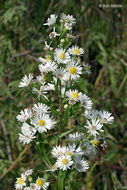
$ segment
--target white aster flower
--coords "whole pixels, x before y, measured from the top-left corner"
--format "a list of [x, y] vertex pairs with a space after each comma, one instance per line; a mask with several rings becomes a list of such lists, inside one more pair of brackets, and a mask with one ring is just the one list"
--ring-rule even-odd
[[88, 133], [89, 133], [94, 136], [95, 136], [99, 134], [98, 131], [103, 132], [102, 127], [103, 126], [100, 122], [99, 119], [92, 119], [92, 123], [90, 123], [87, 119], [87, 126], [83, 126], [88, 129]]
[[30, 170], [25, 171], [25, 176], [28, 176], [32, 174], [33, 173], [33, 169], [28, 169]]
[[54, 92], [55, 88], [54, 84], [49, 83], [45, 86], [47, 92], [48, 91], [53, 90]]
[[64, 148], [60, 146], [55, 146], [57, 147], [54, 147], [51, 153], [52, 153], [53, 157], [57, 158], [58, 157], [64, 154], [65, 153], [65, 149]]
[[38, 177], [38, 179], [36, 181], [36, 186], [37, 190], [41, 190], [42, 189], [46, 190], [48, 188], [49, 184], [49, 182], [45, 182], [43, 178]]
[[48, 46], [47, 41], [45, 41], [44, 51], [45, 50], [51, 50], [52, 52], [53, 48], [49, 45], [51, 45], [52, 41], [51, 41]]
[[49, 170], [45, 170], [45, 171], [49, 171], [53, 172], [57, 170], [57, 168], [56, 164], [53, 164], [50, 168]]
[[90, 153], [91, 146], [90, 142], [86, 142], [82, 144], [81, 142], [81, 147], [83, 151], [83, 155], [88, 156]]
[[70, 145], [69, 145], [65, 147], [64, 150], [64, 154], [69, 156], [73, 156], [73, 155], [75, 151], [75, 147], [74, 147]]
[[64, 25], [67, 31], [68, 30], [72, 30], [72, 24], [71, 23], [67, 23], [67, 21]]
[[60, 34], [56, 33], [55, 28], [54, 26], [53, 33], [52, 31], [49, 35], [50, 39], [54, 38], [58, 36], [60, 36]]
[[89, 157], [89, 159], [94, 159], [95, 155], [96, 157], [97, 152], [96, 148], [89, 142], [84, 142], [86, 143], [81, 144], [81, 147], [83, 151], [82, 157], [83, 155]]
[[69, 135], [69, 140], [72, 141], [80, 141], [84, 134], [82, 133], [74, 132], [76, 133], [70, 134]]
[[37, 188], [36, 183], [30, 183], [30, 188], [29, 186], [30, 189], [28, 190], [37, 190]]
[[103, 110], [102, 112], [101, 110], [99, 114], [101, 123], [107, 124], [111, 124], [114, 120], [114, 118], [111, 113], [108, 112]]
[[47, 55], [45, 58], [39, 57], [38, 60], [42, 63], [47, 63], [52, 61], [50, 56]]
[[61, 15], [61, 20], [59, 21], [66, 23], [64, 22], [68, 23], [75, 24], [75, 20], [77, 20], [71, 15], [67, 15], [63, 13]]
[[56, 77], [63, 82], [65, 82], [69, 80], [69, 78], [65, 69], [61, 68], [57, 68], [53, 73], [55, 77]]
[[28, 132], [35, 134], [36, 133], [36, 129], [34, 128], [30, 125], [25, 122], [24, 122], [22, 126], [21, 127], [21, 131], [24, 133], [25, 130], [27, 134], [27, 132], [30, 133]]
[[38, 131], [40, 133], [47, 132], [47, 130], [49, 130], [53, 128], [54, 128], [54, 126], [56, 123], [54, 119], [49, 117], [49, 115], [44, 113], [39, 115], [37, 115], [32, 121], [31, 119], [31, 124], [33, 124]]
[[35, 138], [37, 137], [33, 135], [35, 135], [36, 134], [26, 130], [22, 130], [22, 133], [24, 134], [19, 134], [19, 140], [21, 143], [22, 141], [24, 145], [27, 144], [28, 144]]
[[94, 159], [97, 153], [97, 152], [96, 148], [91, 145], [88, 156], [90, 160]]
[[83, 55], [84, 54], [84, 50], [83, 49], [78, 47], [79, 46], [72, 46], [72, 48], [69, 48], [68, 52], [72, 55]]
[[73, 153], [71, 154], [76, 155], [82, 156], [83, 155], [83, 151], [81, 147], [82, 146], [78, 146], [77, 148], [76, 144], [72, 144], [74, 145], [68, 145], [70, 149]]
[[99, 118], [99, 111], [94, 109], [89, 109], [91, 110], [86, 110], [84, 114], [83, 114], [86, 118], [90, 119], [95, 118]]
[[57, 170], [57, 166], [54, 164], [53, 166], [52, 164], [50, 171], [54, 172], [55, 171]]
[[46, 77], [45, 79], [45, 74], [43, 72], [42, 74], [36, 77], [37, 81], [41, 84], [43, 85], [45, 83]]
[[79, 100], [80, 98], [81, 105], [85, 108], [89, 110], [93, 108], [92, 107], [93, 104], [90, 98], [85, 94], [81, 94]]
[[55, 51], [54, 58], [57, 63], [61, 63], [66, 64], [70, 59], [70, 55], [67, 53], [69, 52], [67, 52], [61, 48], [62, 49], [55, 49]]
[[18, 117], [16, 117], [18, 121], [25, 122], [26, 120], [31, 118], [32, 117], [32, 113], [31, 109], [27, 108], [23, 110], [22, 109], [19, 115], [16, 116]]
[[87, 73], [89, 75], [92, 73], [91, 66], [87, 64], [83, 64], [83, 68], [85, 69], [84, 73]]
[[21, 88], [22, 87], [27, 87], [31, 82], [33, 78], [33, 74], [30, 73], [28, 77], [25, 75], [21, 81], [18, 86]]
[[47, 94], [46, 90], [46, 86], [43, 85], [45, 84], [42, 84], [39, 90], [37, 88], [33, 87], [32, 92], [33, 94], [37, 94], [39, 96], [37, 97], [39, 100], [42, 95], [46, 100], [48, 98], [44, 95]]
[[47, 73], [52, 71], [52, 72], [57, 69], [57, 64], [56, 66], [55, 62], [50, 62], [52, 61], [48, 62], [44, 65], [42, 64], [39, 65], [39, 69], [41, 73]]
[[56, 166], [64, 171], [65, 170], [70, 169], [70, 167], [73, 163], [73, 162], [70, 156], [68, 155], [61, 155], [63, 156], [59, 156], [57, 159]]
[[75, 80], [80, 77], [80, 76], [82, 72], [82, 67], [78, 66], [78, 64], [76, 63], [73, 62], [75, 61], [70, 61], [67, 66], [66, 70], [67, 70], [68, 77], [72, 80]]
[[85, 171], [89, 169], [89, 167], [88, 162], [83, 159], [79, 158], [81, 157], [75, 156], [74, 159], [74, 165], [76, 169], [80, 172], [87, 172]]
[[42, 25], [46, 25], [50, 26], [54, 24], [55, 23], [56, 23], [57, 16], [55, 14], [51, 14], [47, 21], [48, 22]]
[[31, 188], [29, 187], [25, 187], [24, 190], [31, 190]]
[[17, 178], [17, 180], [15, 184], [15, 188], [17, 189], [21, 189], [26, 186], [26, 176], [23, 174], [21, 174], [21, 177]]
[[36, 105], [35, 103], [32, 109], [34, 112], [37, 112], [35, 113], [39, 115], [41, 113], [48, 113], [50, 108], [46, 105], [42, 103], [37, 103]]
[[70, 90], [66, 92], [66, 95], [69, 99], [69, 103], [71, 104], [75, 104], [78, 100], [79, 102], [79, 98], [82, 93], [80, 92], [79, 94], [78, 90]]

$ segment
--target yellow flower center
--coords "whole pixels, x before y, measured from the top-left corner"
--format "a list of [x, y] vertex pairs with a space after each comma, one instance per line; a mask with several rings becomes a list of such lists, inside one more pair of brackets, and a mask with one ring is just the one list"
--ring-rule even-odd
[[47, 61], [50, 61], [51, 59], [48, 55], [46, 58]]
[[74, 49], [73, 50], [74, 55], [75, 54], [79, 54], [80, 52], [80, 50], [76, 48]]
[[92, 143], [93, 146], [96, 147], [98, 146], [99, 142], [98, 140], [93, 140]]
[[36, 184], [41, 187], [44, 183], [45, 182], [41, 179], [37, 179]]
[[68, 160], [67, 159], [63, 159], [61, 162], [63, 163], [61, 164], [67, 165], [68, 164]]
[[40, 126], [44, 126], [45, 125], [45, 121], [44, 120], [40, 120], [39, 122]]
[[65, 57], [65, 53], [63, 52], [62, 51], [59, 55], [60, 60], [61, 59], [64, 59]]
[[84, 152], [86, 150], [86, 146], [83, 146], [81, 147]]
[[19, 178], [18, 180], [18, 184], [21, 184], [19, 185], [23, 184], [24, 181], [23, 178]]
[[72, 97], [76, 99], [78, 97], [78, 93], [76, 92], [75, 91], [72, 95]]
[[45, 76], [42, 75], [42, 81], [45, 81], [46, 80]]
[[65, 153], [70, 156], [71, 156], [73, 155], [69, 152]]
[[76, 73], [76, 68], [75, 67], [71, 67], [69, 71], [72, 75]]

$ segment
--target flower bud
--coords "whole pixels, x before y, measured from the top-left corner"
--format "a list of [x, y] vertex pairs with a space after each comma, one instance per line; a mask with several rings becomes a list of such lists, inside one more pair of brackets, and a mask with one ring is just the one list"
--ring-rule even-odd
[[65, 109], [68, 108], [68, 104], [65, 104], [64, 107]]
[[63, 43], [66, 41], [63, 39], [61, 39], [60, 42]]
[[29, 177], [28, 178], [29, 183], [30, 182], [34, 181], [33, 180], [31, 176]]

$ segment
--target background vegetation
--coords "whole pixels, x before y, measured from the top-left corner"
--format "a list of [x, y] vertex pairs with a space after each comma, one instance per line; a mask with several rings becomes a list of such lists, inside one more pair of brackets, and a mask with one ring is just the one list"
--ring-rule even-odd
[[42, 168], [43, 162], [40, 157], [35, 151], [33, 147], [28, 146], [24, 149], [19, 142], [18, 137], [18, 133], [20, 129], [16, 120], [16, 117], [20, 110], [29, 106], [33, 101], [29, 94], [19, 89], [18, 84], [22, 77], [26, 74], [33, 72], [36, 66], [36, 61], [39, 56], [43, 56], [43, 42], [46, 41], [48, 29], [42, 25], [47, 19], [50, 14], [58, 14], [62, 12], [66, 14], [72, 14], [77, 20], [77, 24], [75, 28], [76, 41], [78, 45], [86, 49], [86, 53], [84, 57], [85, 62], [90, 64], [92, 69], [92, 73], [90, 77], [84, 76], [84, 79], [80, 80], [79, 85], [80, 89], [86, 93], [92, 98], [96, 109], [103, 109], [111, 111], [115, 118], [115, 122], [110, 127], [106, 129], [107, 137], [107, 149], [103, 151], [99, 149], [99, 153], [92, 162], [92, 166], [87, 175], [83, 175], [81, 179], [77, 179], [78, 189], [87, 190], [108, 190], [127, 189], [127, 130], [126, 132], [127, 118], [126, 114], [127, 106], [127, 21], [127, 2], [123, 0], [122, 2], [116, 0], [108, 1], [105, 0], [104, 3], [120, 3], [124, 6], [121, 8], [110, 8], [102, 9], [98, 6], [101, 1], [83, 0], [35, 0], [10, 0], [6, 1], [0, 0], [0, 106], [1, 110], [0, 115], [0, 173], [0, 190], [10, 190], [14, 189], [14, 184], [15, 180], [25, 168], [32, 167], [36, 168], [36, 171], [41, 172], [40, 164]]

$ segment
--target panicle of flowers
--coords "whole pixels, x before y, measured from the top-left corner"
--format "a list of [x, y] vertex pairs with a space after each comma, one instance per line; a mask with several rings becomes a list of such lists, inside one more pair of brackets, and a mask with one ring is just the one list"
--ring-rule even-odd
[[66, 29], [67, 30], [71, 30], [73, 25], [75, 24], [76, 19], [71, 15], [67, 15], [63, 13], [61, 16], [60, 22], [63, 23]]
[[56, 124], [56, 122], [54, 118], [50, 116], [50, 108], [46, 105], [42, 103], [36, 103], [38, 104], [34, 104], [32, 108], [26, 109], [25, 108], [24, 113], [22, 110], [20, 115], [17, 116], [17, 120], [23, 122], [22, 126], [21, 127], [21, 132], [23, 133], [19, 133], [19, 141], [23, 143], [25, 146], [25, 144], [29, 144], [33, 139], [35, 139], [37, 134], [40, 133], [46, 132], [54, 128]]
[[112, 123], [114, 119], [114, 118], [111, 113], [108, 113], [110, 112], [104, 110], [102, 111], [91, 109], [90, 110], [86, 110], [84, 114], [84, 115], [87, 119], [87, 125], [83, 126], [88, 129], [88, 133], [89, 133], [94, 136], [97, 137], [95, 136], [99, 135], [99, 131], [101, 132], [105, 131], [102, 128], [104, 124], [112, 124]]
[[48, 188], [49, 184], [49, 182], [46, 182], [44, 178], [40, 177], [39, 177], [35, 180], [34, 176], [33, 175], [33, 170], [31, 169], [29, 170], [28, 170], [23, 173], [22, 173], [20, 177], [16, 179], [15, 185], [15, 189], [20, 190], [22, 189], [27, 190], [42, 190], [42, 189], [46, 190]]
[[[101, 140], [101, 136], [104, 131], [104, 125], [113, 123], [114, 118], [110, 112], [104, 110], [100, 111], [93, 108], [93, 103], [90, 97], [86, 94], [80, 91], [80, 86], [77, 90], [76, 85], [82, 75], [86, 74], [91, 75], [91, 69], [89, 65], [83, 63], [81, 56], [85, 55], [85, 50], [77, 45], [71, 45], [73, 37], [72, 28], [76, 22], [76, 19], [71, 15], [66, 15], [63, 13], [59, 17], [53, 14], [49, 17], [44, 25], [49, 26], [49, 39], [44, 43], [45, 56], [38, 58], [39, 65], [38, 66], [39, 75], [34, 77], [31, 72], [27, 78], [26, 74], [19, 84], [19, 87], [27, 87], [31, 82], [30, 86], [32, 93], [38, 102], [32, 106], [21, 111], [17, 118], [18, 121], [22, 122], [21, 131], [19, 135], [19, 141], [25, 145], [32, 141], [37, 142], [39, 134], [46, 134], [49, 130], [56, 131], [56, 135], [58, 132], [58, 140], [63, 130], [68, 130], [67, 126], [63, 126], [63, 119], [67, 125], [66, 119], [62, 113], [72, 109], [73, 110], [80, 108], [80, 115], [86, 118], [80, 123], [80, 127], [76, 126], [74, 129], [74, 133], [68, 133], [59, 145], [58, 141], [53, 148], [51, 154], [54, 160], [54, 164], [47, 171], [55, 172], [61, 170], [65, 171], [69, 169], [81, 172], [86, 172], [89, 168], [89, 160], [93, 159], [96, 155], [98, 150], [97, 149]], [[48, 188], [49, 183], [45, 182], [43, 178], [38, 177], [34, 184], [33, 182], [26, 188], [26, 174], [22, 174], [21, 178], [17, 178], [16, 184], [16, 188], [29, 190], [32, 187], [38, 190]], [[58, 106], [57, 100], [59, 101], [60, 105]], [[66, 142], [69, 141], [69, 144]]]
[[78, 146], [77, 148], [76, 144], [71, 144], [73, 145], [68, 144], [67, 146], [62, 146], [64, 147], [58, 146], [54, 147], [52, 151], [52, 154], [55, 159], [56, 157], [56, 160], [55, 165], [54, 163], [56, 169], [54, 171], [58, 170], [59, 169], [63, 170], [63, 171], [65, 170], [77, 168], [76, 169], [81, 172], [86, 172], [86, 171], [89, 167], [89, 165], [87, 161], [83, 158], [80, 158], [83, 156], [84, 152], [81, 147], [82, 146]]

